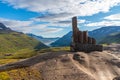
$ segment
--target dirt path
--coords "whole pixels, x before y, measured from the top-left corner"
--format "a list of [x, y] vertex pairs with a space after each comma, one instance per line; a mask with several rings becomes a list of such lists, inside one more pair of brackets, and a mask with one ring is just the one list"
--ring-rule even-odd
[[[118, 76], [120, 76], [120, 68], [116, 65], [119, 61], [118, 57], [115, 57], [116, 55], [108, 53], [109, 52], [106, 51], [102, 52], [94, 52], [87, 54], [81, 52], [73, 53], [66, 53], [63, 55], [55, 58], [51, 60], [49, 60], [42, 64], [40, 64], [34, 65], [41, 70], [42, 70], [42, 75], [44, 78], [44, 80], [114, 80], [112, 79]], [[83, 57], [81, 61], [77, 61], [73, 59], [74, 54], [78, 54]], [[42, 67], [39, 67], [40, 66]]]
[[[75, 65], [74, 65], [69, 56], [70, 55], [74, 55], [72, 54], [67, 54], [66, 52], [66, 54], [55, 58], [51, 60], [47, 61], [41, 65], [41, 64], [36, 65], [38, 69], [38, 67], [41, 69], [39, 70], [42, 70], [41, 73], [44, 79], [45, 80], [81, 80], [79, 79], [84, 80], [96, 80], [82, 70], [80, 69]], [[38, 66], [41, 66], [42, 67], [40, 67]]]

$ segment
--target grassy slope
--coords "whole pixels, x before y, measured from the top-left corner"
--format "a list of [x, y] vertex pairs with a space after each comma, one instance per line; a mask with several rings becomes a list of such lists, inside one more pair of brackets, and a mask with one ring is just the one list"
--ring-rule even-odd
[[[45, 48], [49, 48], [47, 46], [40, 42], [22, 33], [20, 33], [10, 30], [0, 30], [0, 66], [6, 64], [16, 62], [22, 59], [23, 58], [28, 58], [37, 54], [39, 53], [37, 52], [35, 51], [41, 49]], [[29, 79], [36, 80], [42, 80], [41, 77], [40, 72], [38, 70], [34, 70], [34, 69], [27, 67], [29, 68], [24, 68], [18, 69], [2, 72], [0, 72], [0, 80], [31, 80]]]
[[[25, 68], [21, 68], [13, 70], [8, 71], [0, 72], [0, 80], [31, 80], [29, 79], [38, 80], [43, 80], [41, 76], [41, 75], [40, 71], [39, 71], [35, 69], [29, 68], [31, 67], [27, 67]], [[34, 54], [32, 53], [31, 52], [28, 56], [28, 54], [23, 53], [25, 54], [22, 53], [24, 52], [26, 51], [22, 51], [21, 53], [21, 49], [20, 52], [16, 53], [12, 56], [7, 56], [15, 59], [0, 59], [0, 65], [4, 65], [5, 64], [16, 62], [22, 59], [19, 58], [21, 57], [25, 58], [27, 55], [28, 59], [30, 57], [30, 54]], [[68, 51], [71, 49], [68, 47], [51, 47], [53, 48], [48, 48], [39, 50], [37, 53], [38, 54], [44, 53], [47, 52], [55, 52], [64, 51]]]
[[42, 80], [42, 78], [40, 72], [37, 70], [29, 68], [20, 68], [22, 69], [17, 69], [4, 72], [0, 72], [0, 80]]
[[117, 43], [120, 43], [120, 33], [113, 33], [103, 39], [103, 40], [99, 43], [104, 44]]
[[[21, 33], [15, 32], [10, 32], [9, 34], [7, 33], [0, 33], [0, 57], [1, 59], [2, 55], [7, 54], [13, 54], [14, 52], [14, 57], [21, 57], [16, 54], [23, 55], [25, 55], [25, 57], [28, 57], [33, 55], [34, 54], [34, 50], [45, 48], [47, 48], [47, 46], [40, 42], [35, 39], [32, 38], [27, 36], [27, 35]], [[32, 53], [29, 55], [27, 55], [27, 53]]]
[[[2, 65], [10, 63], [16, 62], [22, 59], [23, 58], [28, 58], [37, 54], [39, 53], [35, 51], [35, 49], [39, 49], [46, 48], [48, 47], [46, 46], [42, 43], [32, 38], [27, 36], [27, 35], [21, 33], [13, 32], [8, 33], [10, 34], [6, 33], [0, 33], [0, 65]], [[24, 68], [18, 69], [2, 72], [0, 72], [0, 80], [28, 80], [33, 79], [38, 80], [42, 80], [41, 77], [40, 72], [34, 69], [32, 69], [28, 67], [29, 68]], [[4, 56], [7, 54], [13, 54], [9, 56]]]
[[53, 52], [66, 51], [70, 51], [70, 47], [52, 47], [50, 48], [42, 49], [38, 51], [38, 53], [42, 53], [49, 52]]
[[[5, 34], [0, 33], [0, 43], [1, 41], [0, 48], [0, 65], [2, 65], [10, 63], [16, 62], [22, 59], [23, 58], [28, 58], [34, 55], [46, 52], [55, 51], [61, 51], [61, 50], [65, 51], [63, 50], [68, 51], [69, 49], [69, 47], [63, 47], [51, 48], [46, 48], [46, 46], [41, 43], [38, 41], [25, 35], [20, 33], [13, 32], [8, 34], [7, 32], [6, 34], [4, 33]], [[38, 80], [42, 80], [42, 78], [40, 72], [37, 70], [27, 67], [28, 68], [22, 68], [8, 71], [2, 72], [0, 72], [0, 80], [28, 80], [33, 79]], [[39, 49], [40, 49], [42, 50], [36, 51], [38, 52], [34, 51], [34, 48]], [[13, 55], [7, 56], [3, 56], [6, 54], [10, 54], [10, 53]], [[47, 49], [41, 49], [44, 48], [45, 48]]]

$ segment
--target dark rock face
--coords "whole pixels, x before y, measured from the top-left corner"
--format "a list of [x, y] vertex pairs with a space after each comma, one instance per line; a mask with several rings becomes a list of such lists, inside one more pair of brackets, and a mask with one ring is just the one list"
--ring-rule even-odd
[[93, 38], [88, 36], [88, 32], [86, 31], [80, 31], [77, 26], [77, 17], [73, 17], [72, 20], [72, 25], [73, 31], [72, 42], [70, 46], [70, 50], [73, 51], [78, 51], [87, 52], [98, 51], [102, 51], [103, 49], [102, 45], [96, 45], [96, 39]]
[[80, 55], [78, 54], [74, 54], [73, 57], [74, 60], [80, 60]]
[[0, 27], [1, 29], [5, 29], [6, 27], [4, 24], [0, 23]]
[[120, 80], [120, 77], [116, 77], [112, 80]]
[[3, 23], [0, 23], [0, 33], [7, 33], [12, 32], [14, 31], [4, 25]]
[[11, 29], [6, 27], [3, 23], [0, 23], [0, 30], [11, 30]]

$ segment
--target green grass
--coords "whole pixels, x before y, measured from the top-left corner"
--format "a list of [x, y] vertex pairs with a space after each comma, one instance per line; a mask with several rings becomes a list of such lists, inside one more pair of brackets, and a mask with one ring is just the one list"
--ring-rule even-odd
[[[24, 58], [28, 58], [35, 55], [48, 52], [55, 52], [64, 51], [68, 51], [71, 49], [68, 47], [54, 47], [50, 48], [42, 49], [38, 51], [36, 51], [28, 49], [23, 49], [18, 51], [10, 56], [7, 56], [3, 58], [5, 59], [0, 59], [0, 65], [11, 63], [16, 62]], [[30, 76], [31, 77], [37, 80], [37, 79], [41, 79], [42, 80], [42, 78], [40, 72], [38, 70], [27, 68], [19, 68], [21, 69], [9, 70], [11, 71], [0, 72], [0, 80], [14, 80], [19, 79], [20, 80], [24, 79], [25, 80], [29, 80]]]
[[37, 51], [35, 50], [39, 50], [44, 48], [48, 48], [48, 47], [39, 41], [28, 36], [22, 33], [14, 32], [10, 32], [9, 34], [7, 33], [0, 33], [0, 59], [19, 59], [28, 58], [33, 56], [37, 54]]
[[[0, 32], [0, 65], [8, 64], [9, 63], [13, 63], [18, 61], [22, 59], [29, 58], [38, 54], [41, 54], [47, 52], [52, 52], [65, 51], [69, 51], [69, 47], [55, 47], [49, 48], [40, 42], [24, 34], [15, 32], [12, 32], [8, 34], [6, 33], [1, 34]], [[22, 79], [26, 80], [29, 80], [30, 77], [34, 78], [36, 80], [40, 79], [42, 80], [40, 73], [38, 70], [31, 69], [28, 67], [29, 68], [24, 68], [18, 69], [2, 72], [0, 72], [0, 80], [24, 80]], [[42, 49], [45, 48], [47, 49]]]
[[[4, 58], [2, 59], [0, 59], [0, 65], [11, 63], [16, 62], [22, 59], [31, 57], [36, 55], [39, 54], [47, 52], [55, 52], [64, 51], [68, 51], [71, 49], [68, 47], [54, 47], [50, 48], [42, 49], [38, 51], [27, 49], [22, 49], [9, 56], [4, 56]], [[41, 75], [39, 71], [34, 69], [30, 69], [29, 67], [25, 68], [21, 68], [13, 70], [8, 71], [0, 72], [0, 80], [19, 80], [17, 79], [21, 80], [25, 79], [23, 80], [29, 80], [30, 78], [31, 76], [32, 78], [32, 79], [38, 80], [37, 79], [41, 80], [39, 79], [43, 80], [42, 79]]]
[[120, 43], [120, 33], [112, 33], [112, 34], [106, 37], [101, 41], [98, 43], [103, 44], [107, 44], [116, 43]]
[[38, 54], [37, 53], [35, 50], [25, 49], [24, 49], [17, 51], [17, 52], [10, 56], [6, 56], [5, 58], [12, 59], [20, 59], [29, 58]]
[[0, 65], [11, 63], [19, 61], [19, 59], [0, 59]]
[[38, 52], [42, 53], [49, 52], [53, 52], [66, 51], [70, 51], [70, 47], [52, 47], [50, 48], [42, 49], [39, 51]]
[[[6, 53], [2, 54], [0, 54], [0, 59], [22, 59], [29, 58], [38, 54], [38, 51], [36, 51], [32, 49], [20, 49], [22, 50], [17, 50], [19, 51], [12, 53], [14, 54], [10, 54], [10, 55]], [[7, 55], [9, 56], [6, 56]]]
[[[39, 79], [43, 80], [41, 78], [40, 72], [38, 70], [32, 69], [28, 67], [24, 68], [21, 68], [8, 71], [6, 71], [0, 72], [0, 80], [20, 80], [24, 79], [25, 80], [29, 80], [30, 76], [31, 77], [35, 78], [35, 80]], [[0, 59], [0, 65], [11, 63], [19, 61], [19, 59]]]
[[37, 51], [33, 49], [28, 49], [30, 48], [26, 49], [28, 48], [24, 49], [22, 49], [15, 52], [9, 55], [8, 53], [0, 54], [0, 60], [3, 59], [7, 59], [5, 60], [10, 59], [22, 59], [29, 58], [36, 55], [48, 52], [53, 52], [66, 51], [70, 51], [70, 47], [50, 47], [52, 48], [48, 48], [42, 49]]
[[46, 46], [42, 43], [38, 41], [37, 40], [27, 36], [27, 35], [15, 32], [12, 32], [8, 34], [0, 34], [0, 54], [7, 53], [13, 53], [19, 51], [17, 50], [26, 49], [38, 49], [44, 48], [48, 47]]
[[21, 69], [9, 70], [11, 71], [0, 72], [0, 80], [30, 80], [30, 78], [37, 80], [40, 79], [38, 80], [42, 80], [42, 78], [40, 72], [37, 70], [29, 68], [19, 68]]
[[10, 76], [5, 72], [1, 72], [0, 75], [0, 80], [10, 80]]

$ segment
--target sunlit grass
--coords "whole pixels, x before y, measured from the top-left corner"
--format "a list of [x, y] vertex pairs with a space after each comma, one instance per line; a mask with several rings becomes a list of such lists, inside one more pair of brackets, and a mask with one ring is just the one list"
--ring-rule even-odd
[[10, 80], [10, 77], [7, 72], [0, 72], [0, 80]]
[[9, 55], [9, 53], [0, 54], [0, 59], [22, 59], [29, 58], [38, 54], [38, 52], [32, 49], [23, 49], [19, 50], [16, 52]]
[[47, 48], [47, 46], [46, 46], [42, 43], [39, 41], [24, 34], [19, 33], [15, 32], [10, 32], [12, 33], [6, 34], [8, 33], [0, 34], [0, 54], [2, 54], [7, 53], [12, 54], [22, 49], [27, 49], [25, 48], [30, 49], [32, 50], [32, 49], [35, 50], [33, 49], [38, 49]]
[[29, 68], [19, 68], [21, 69], [9, 70], [11, 71], [0, 72], [0, 80], [30, 80], [31, 77], [32, 79], [33, 80], [33, 79], [38, 80], [42, 80], [40, 72], [37, 70]]
[[[9, 56], [5, 56], [5, 54], [1, 54], [0, 56], [2, 56], [0, 59], [0, 65], [2, 65], [16, 62], [22, 59], [29, 58], [38, 54], [40, 54], [48, 52], [55, 52], [64, 51], [68, 51], [71, 49], [68, 47], [51, 47], [53, 48], [42, 49], [38, 51], [28, 49], [24, 49], [20, 50]], [[37, 79], [41, 80], [40, 79], [42, 80], [40, 72], [37, 70], [31, 69], [26, 67], [26, 68], [15, 69], [13, 70], [2, 72], [0, 72], [0, 80], [29, 80], [30, 76], [31, 77], [37, 80]]]
[[[39, 79], [40, 80], [41, 79], [42, 80], [41, 77], [40, 72], [37, 70], [32, 69], [25, 67], [27, 68], [22, 68], [10, 70], [11, 71], [7, 70], [9, 71], [0, 72], [0, 80], [29, 80], [29, 77], [33, 77], [37, 79], [35, 80]], [[15, 62], [19, 61], [19, 59], [0, 59], [0, 65], [2, 65]]]
[[11, 63], [16, 62], [19, 60], [17, 59], [0, 59], [0, 65]]
[[49, 52], [53, 52], [66, 51], [70, 51], [70, 47], [50, 47], [52, 48], [41, 49], [39, 52], [42, 53]]
[[6, 56], [5, 58], [10, 59], [22, 59], [29, 58], [37, 54], [38, 53], [34, 50], [27, 49], [24, 49], [20, 50], [10, 56]]
[[108, 46], [108, 44], [102, 44], [102, 46]]

